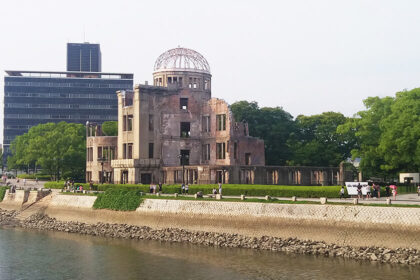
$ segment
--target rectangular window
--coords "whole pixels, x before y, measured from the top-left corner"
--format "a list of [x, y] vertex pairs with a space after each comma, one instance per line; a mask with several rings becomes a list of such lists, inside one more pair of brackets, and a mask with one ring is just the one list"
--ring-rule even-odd
[[123, 131], [132, 131], [133, 125], [133, 115], [124, 115], [123, 118]]
[[216, 159], [225, 159], [226, 157], [226, 145], [223, 141], [223, 143], [216, 143]]
[[202, 153], [203, 157], [202, 157], [204, 161], [206, 161], [210, 160], [210, 144], [204, 144], [202, 147]]
[[180, 109], [183, 110], [188, 110], [188, 98], [180, 98]]
[[124, 143], [123, 146], [123, 159], [130, 159], [132, 158], [133, 144], [134, 143]]
[[102, 158], [103, 154], [102, 156], [102, 147], [98, 147], [97, 150], [97, 156], [98, 158]]
[[93, 161], [93, 148], [91, 147], [90, 146], [87, 150], [87, 161]]
[[149, 131], [154, 131], [154, 116], [151, 114], [149, 114]]
[[102, 156], [102, 157], [108, 161], [109, 161], [109, 147], [103, 147]]
[[154, 143], [149, 143], [149, 159], [153, 159], [154, 157]]
[[133, 147], [133, 143], [128, 143], [128, 150], [127, 154], [128, 152], [127, 157], [128, 159], [132, 159]]
[[245, 165], [251, 165], [251, 153], [245, 153]]
[[189, 162], [190, 150], [181, 150], [180, 153], [180, 164], [183, 165], [189, 165]]
[[216, 115], [216, 127], [217, 125], [216, 130], [219, 131], [225, 131], [226, 129], [226, 114], [218, 114], [220, 115]]
[[190, 137], [190, 122], [181, 122], [180, 127], [180, 137], [182, 138], [186, 138]]
[[109, 148], [110, 152], [110, 160], [114, 160], [116, 157], [116, 149], [115, 147], [111, 147]]
[[203, 116], [202, 119], [202, 131], [205, 132], [210, 132], [210, 124], [211, 124], [210, 120], [210, 116]]

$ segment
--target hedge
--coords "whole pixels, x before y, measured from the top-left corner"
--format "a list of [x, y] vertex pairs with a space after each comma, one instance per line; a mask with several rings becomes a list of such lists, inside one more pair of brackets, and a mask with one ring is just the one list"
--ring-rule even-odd
[[8, 188], [9, 187], [2, 186], [4, 187], [0, 187], [0, 202], [2, 201], [5, 195], [6, 191]]
[[123, 211], [132, 211], [136, 210], [139, 206], [142, 200], [140, 193], [142, 191], [138, 190], [125, 188], [111, 188], [102, 193], [98, 194], [98, 196], [94, 203], [93, 208], [98, 209], [107, 209]]
[[[314, 198], [323, 197], [334, 198], [339, 197], [340, 186], [294, 186], [272, 185], [256, 185], [234, 184], [224, 184], [222, 193], [225, 195], [233, 195], [238, 196], [242, 194], [249, 196], [264, 196], [266, 195], [282, 197], [290, 197], [295, 196], [305, 198]], [[149, 193], [149, 185], [133, 184], [102, 184], [96, 185], [95, 183], [94, 188], [100, 191], [105, 191], [109, 189], [118, 189], [120, 188], [136, 190], [146, 193]], [[218, 188], [217, 184], [205, 184], [201, 185], [189, 185], [189, 193], [193, 194], [199, 191], [203, 192], [204, 194], [208, 194], [212, 193], [213, 188]], [[171, 194], [176, 193], [181, 193], [181, 185], [177, 184], [178, 185], [163, 185], [163, 193]], [[51, 188], [62, 189], [64, 185], [64, 182], [47, 182], [45, 185], [46, 188]], [[74, 185], [82, 185], [84, 189], [89, 190], [89, 184], [80, 184], [78, 183]]]
[[51, 180], [51, 176], [50, 175], [40, 174], [20, 174], [16, 176], [21, 179], [34, 179], [34, 181], [37, 177], [40, 180], [47, 181]]

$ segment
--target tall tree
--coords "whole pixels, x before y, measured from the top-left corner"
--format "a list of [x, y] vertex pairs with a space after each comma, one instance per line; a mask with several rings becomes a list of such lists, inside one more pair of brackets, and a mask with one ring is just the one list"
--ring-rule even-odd
[[287, 160], [290, 156], [291, 152], [287, 144], [288, 137], [295, 129], [293, 118], [290, 114], [279, 107], [269, 108], [271, 107], [266, 107], [260, 108], [256, 102], [239, 101], [230, 106], [236, 121], [243, 121], [249, 123], [249, 131], [250, 135], [262, 138], [265, 142], [265, 156], [267, 165], [285, 165]]
[[31, 128], [28, 132], [23, 135], [16, 137], [11, 146], [12, 156], [8, 158], [8, 166], [17, 166], [33, 164], [39, 165], [44, 171], [57, 179], [61, 177], [70, 177], [80, 179], [84, 179], [85, 163], [85, 154], [86, 149], [85, 145], [85, 129], [83, 125], [79, 124], [61, 122], [59, 123], [54, 123], [40, 124]]
[[299, 115], [296, 119], [297, 132], [290, 137], [288, 143], [293, 151], [293, 155], [289, 163], [291, 165], [324, 166], [338, 166], [339, 163], [351, 155], [351, 150], [355, 147], [356, 141], [354, 137], [351, 133], [345, 133], [341, 134], [337, 133], [337, 127], [342, 124], [346, 123], [347, 118], [340, 113], [332, 112], [325, 112], [319, 115], [307, 116]]
[[352, 151], [353, 157], [361, 157], [360, 169], [366, 176], [395, 177], [398, 172], [409, 171], [413, 171], [418, 172], [420, 168], [420, 89], [414, 89], [410, 91], [405, 91], [397, 93], [395, 97], [370, 97], [364, 100], [366, 110], [357, 113], [356, 117], [340, 127], [339, 131], [345, 133], [351, 130], [355, 131], [355, 135], [358, 142], [358, 147]]

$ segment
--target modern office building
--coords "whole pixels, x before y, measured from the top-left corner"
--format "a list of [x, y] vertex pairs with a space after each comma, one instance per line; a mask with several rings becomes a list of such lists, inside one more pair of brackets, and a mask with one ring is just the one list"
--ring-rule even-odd
[[116, 93], [119, 90], [133, 89], [133, 74], [117, 73], [79, 72], [15, 71], [7, 70], [4, 80], [4, 125], [3, 144], [6, 156], [9, 152], [9, 146], [15, 137], [28, 131], [30, 127], [43, 123], [64, 121], [84, 124], [88, 121], [99, 123], [106, 121], [116, 121], [118, 117], [118, 99]]
[[101, 72], [101, 53], [99, 44], [81, 43], [67, 43], [67, 71], [92, 72]]

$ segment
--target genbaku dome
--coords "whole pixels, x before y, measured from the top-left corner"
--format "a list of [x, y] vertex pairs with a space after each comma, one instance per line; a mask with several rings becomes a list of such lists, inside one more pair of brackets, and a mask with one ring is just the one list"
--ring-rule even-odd
[[211, 97], [212, 77], [209, 64], [201, 54], [193, 50], [179, 47], [167, 51], [160, 55], [155, 62], [153, 76], [153, 85], [136, 85], [133, 91], [118, 91], [118, 136], [103, 136], [100, 124], [87, 123], [87, 154], [86, 181], [116, 183], [145, 184], [162, 182], [168, 184], [185, 182], [190, 184], [229, 183], [264, 184], [320, 184], [324, 185], [337, 184], [341, 177], [338, 168], [304, 167], [287, 167], [265, 166], [264, 140], [250, 136], [247, 123], [235, 121], [229, 106], [224, 100]]

